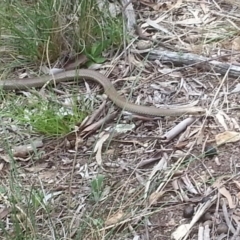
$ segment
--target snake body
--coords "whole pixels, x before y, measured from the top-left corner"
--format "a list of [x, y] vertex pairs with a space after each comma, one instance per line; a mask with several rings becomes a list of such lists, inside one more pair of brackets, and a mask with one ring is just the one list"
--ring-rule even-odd
[[168, 108], [158, 108], [154, 107], [144, 106], [133, 104], [129, 102], [118, 94], [117, 90], [115, 88], [108, 78], [101, 74], [93, 70], [85, 69], [81, 69], [79, 70], [71, 70], [51, 75], [25, 79], [18, 79], [6, 80], [0, 81], [0, 87], [4, 90], [25, 90], [34, 87], [41, 87], [47, 83], [57, 83], [77, 79], [84, 79], [93, 81], [99, 84], [103, 87], [106, 94], [112, 101], [112, 102], [123, 110], [138, 114], [154, 116], [180, 116], [186, 113], [196, 115], [205, 113], [204, 109], [200, 107], [190, 107]]

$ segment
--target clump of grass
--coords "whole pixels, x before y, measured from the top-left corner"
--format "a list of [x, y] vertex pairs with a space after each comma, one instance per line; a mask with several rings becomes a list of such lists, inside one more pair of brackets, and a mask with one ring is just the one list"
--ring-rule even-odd
[[[102, 52], [118, 48], [122, 43], [122, 20], [117, 17], [113, 18], [110, 14], [106, 14], [108, 7], [105, 12], [100, 11], [95, 0], [64, 1], [62, 0], [45, 0], [31, 1], [22, 0], [18, 1], [4, 1], [0, 3], [0, 38], [1, 36], [0, 47], [5, 47], [4, 62], [0, 68], [0, 74], [7, 75], [17, 68], [30, 68], [38, 71], [39, 66], [43, 64], [48, 65], [57, 61], [64, 51], [76, 53], [83, 52], [87, 55], [89, 60], [88, 65], [94, 62], [101, 63], [106, 60], [102, 56]], [[28, 119], [30, 125], [37, 131], [49, 135], [60, 135], [69, 132], [77, 121], [79, 124], [86, 114], [84, 111], [75, 111], [73, 115], [59, 115], [57, 107], [47, 103], [45, 103], [44, 109], [41, 104], [34, 106], [36, 109], [35, 113], [30, 112]], [[25, 115], [27, 110], [19, 108], [18, 118]], [[27, 109], [30, 108], [28, 103]]]
[[46, 108], [42, 109], [34, 109], [37, 111], [33, 114], [30, 113], [26, 115], [29, 120], [28, 123], [38, 132], [42, 133], [49, 136], [60, 136], [64, 134], [66, 134], [73, 130], [75, 125], [77, 122], [81, 122], [86, 115], [87, 114], [81, 113], [83, 112], [78, 112], [72, 115], [73, 114], [68, 114], [66, 115], [61, 113], [58, 109], [51, 105], [46, 106]]
[[38, 64], [43, 63], [52, 63], [57, 60], [62, 53], [67, 51], [74, 52], [84, 52], [89, 56], [92, 61], [102, 61], [101, 56], [102, 52], [111, 48], [118, 48], [122, 42], [122, 20], [119, 18], [114, 18], [109, 14], [104, 14], [99, 10], [95, 0], [81, 0], [73, 1], [51, 0], [39, 0], [32, 2], [22, 0], [20, 1], [3, 1], [0, 5], [0, 30], [1, 38], [6, 41], [1, 41], [1, 46], [8, 47], [11, 51], [8, 56], [11, 56], [12, 60], [22, 60], [18, 62], [20, 66], [23, 59]]
[[1, 202], [8, 208], [8, 221], [4, 223], [4, 219], [0, 219], [0, 233], [1, 239], [44, 239], [47, 229], [43, 233], [40, 229], [41, 225], [38, 223], [44, 221], [44, 218], [49, 221], [48, 227], [51, 227], [54, 231], [54, 226], [51, 226], [51, 218], [50, 214], [51, 210], [51, 205], [47, 199], [54, 195], [48, 195], [40, 188], [35, 188], [32, 186], [25, 186], [24, 182], [19, 177], [19, 173], [16, 168], [16, 164], [13, 160], [10, 164], [11, 164], [12, 172], [9, 177], [10, 179], [9, 183], [5, 186], [1, 184], [1, 188], [5, 188], [5, 191], [0, 193]]
[[[17, 1], [0, 1], [0, 36], [2, 41], [0, 41], [0, 50], [2, 46], [5, 50], [2, 60], [6, 63], [0, 66], [0, 70], [1, 78], [7, 78], [12, 71], [20, 68], [27, 69], [27, 68], [38, 71], [40, 65], [50, 65], [58, 60], [61, 55], [65, 52], [77, 53], [82, 52], [89, 58], [88, 66], [94, 62], [101, 63], [106, 60], [102, 57], [102, 52], [121, 46], [122, 42], [122, 20], [118, 17], [113, 18], [110, 14], [106, 14], [108, 10], [107, 5], [105, 12], [99, 10], [95, 0], [80, 0], [74, 1], [52, 0], [38, 0], [32, 1], [21, 0]], [[44, 109], [40, 103], [36, 108], [36, 112], [30, 112], [28, 119], [30, 124], [35, 130], [48, 135], [60, 135], [69, 132], [73, 127], [76, 120], [79, 124], [85, 115], [81, 110], [75, 111], [73, 115], [61, 116], [58, 111], [57, 107], [46, 103]], [[23, 112], [16, 115], [18, 118], [24, 116]], [[21, 112], [20, 108], [17, 109]]]
[[[71, 108], [66, 107], [56, 103], [46, 100], [32, 99], [26, 103], [22, 97], [17, 98], [19, 99], [12, 100], [4, 110], [2, 117], [7, 117], [14, 118], [15, 121], [23, 125], [28, 125], [32, 127], [35, 131], [43, 134], [49, 136], [60, 136], [68, 133], [73, 130], [77, 123], [81, 122], [87, 115], [88, 112], [83, 109], [88, 107], [86, 105], [85, 108], [83, 102], [81, 105], [81, 110], [78, 106], [77, 102], [73, 98], [73, 103]], [[25, 105], [25, 107], [21, 106]]]
[[[90, 60], [88, 65], [94, 62], [101, 63], [105, 60], [102, 53], [120, 48], [122, 44], [122, 16], [114, 18], [107, 11], [100, 11], [95, 0], [78, 0], [74, 1], [52, 0], [1, 0], [0, 5], [0, 47], [2, 63], [0, 67], [0, 74], [2, 79], [9, 76], [14, 71], [20, 69], [29, 69], [38, 72], [41, 65], [52, 66], [64, 52], [77, 53], [83, 52]], [[0, 221], [0, 234], [6, 239], [52, 239], [59, 239], [67, 236], [71, 239], [70, 232], [65, 234], [65, 229], [71, 226], [69, 218], [60, 226], [55, 214], [51, 218], [51, 214], [57, 212], [57, 208], [62, 206], [62, 202], [54, 205], [45, 202], [45, 187], [41, 181], [36, 189], [36, 178], [32, 183], [28, 174], [24, 175], [21, 168], [21, 176], [26, 176], [26, 182], [21, 182], [19, 178], [18, 166], [14, 166], [15, 162], [14, 157], [10, 163], [11, 175], [14, 171], [15, 176], [11, 176], [4, 193], [7, 197], [8, 203], [12, 211], [10, 231], [6, 230], [4, 221]], [[71, 131], [77, 123], [81, 122], [88, 112], [86, 104], [81, 104], [81, 109], [75, 100], [70, 111], [61, 105], [54, 102], [41, 99], [33, 100], [22, 95], [6, 94], [0, 91], [0, 97], [3, 104], [0, 118], [6, 120], [1, 123], [8, 125], [12, 120], [12, 125], [25, 124], [24, 130], [29, 132], [29, 128], [47, 135], [54, 136], [62, 135]], [[104, 179], [101, 175], [91, 182], [91, 200], [97, 204], [104, 197]], [[75, 239], [82, 239], [84, 231], [89, 229], [87, 224], [83, 227], [77, 226], [78, 230]], [[91, 220], [96, 229], [103, 226], [103, 222], [99, 217]], [[9, 144], [9, 149], [13, 148]], [[2, 190], [0, 185], [0, 195]], [[44, 233], [48, 230], [48, 235]]]
[[103, 194], [104, 186], [104, 176], [102, 175], [98, 175], [96, 178], [91, 181], [91, 194], [92, 200], [96, 202], [96, 203], [101, 200], [102, 194]]

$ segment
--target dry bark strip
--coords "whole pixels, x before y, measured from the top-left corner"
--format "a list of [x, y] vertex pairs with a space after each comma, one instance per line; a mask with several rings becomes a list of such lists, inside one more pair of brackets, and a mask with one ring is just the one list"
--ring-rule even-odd
[[174, 138], [182, 132], [197, 119], [193, 118], [195, 117], [190, 117], [186, 119], [185, 119], [178, 124], [169, 131], [168, 132], [164, 134], [163, 138], [168, 141], [172, 140]]
[[237, 66], [230, 63], [224, 63], [216, 60], [227, 56], [240, 55], [240, 53], [229, 54], [213, 58], [210, 58], [202, 56], [196, 54], [179, 52], [173, 52], [173, 51], [157, 49], [153, 50], [147, 49], [149, 50], [142, 50], [144, 51], [137, 50], [133, 50], [133, 52], [138, 53], [140, 53], [144, 55], [148, 55], [148, 59], [151, 60], [159, 60], [163, 63], [166, 62], [170, 63], [169, 62], [173, 63], [177, 65], [187, 65], [188, 67], [192, 66], [200, 68], [204, 70], [213, 70], [217, 73], [218, 73], [225, 75], [229, 68], [228, 76], [233, 77], [239, 77], [240, 73], [240, 66]]

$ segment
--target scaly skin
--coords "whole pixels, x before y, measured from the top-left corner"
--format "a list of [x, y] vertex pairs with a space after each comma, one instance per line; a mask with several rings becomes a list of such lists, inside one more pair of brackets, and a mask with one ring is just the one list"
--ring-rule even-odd
[[6, 80], [0, 81], [0, 87], [4, 90], [25, 90], [34, 87], [39, 87], [43, 86], [47, 82], [51, 83], [55, 83], [72, 80], [81, 80], [85, 79], [93, 81], [99, 83], [104, 89], [106, 94], [113, 102], [115, 104], [123, 110], [138, 114], [154, 116], [180, 116], [184, 114], [196, 115], [200, 115], [205, 114], [206, 110], [200, 107], [190, 107], [168, 108], [160, 108], [145, 106], [138, 105], [130, 103], [125, 99], [119, 95], [115, 88], [108, 78], [101, 74], [93, 70], [83, 69], [78, 70], [72, 70], [51, 75], [38, 77], [34, 78], [24, 79], [18, 79]]

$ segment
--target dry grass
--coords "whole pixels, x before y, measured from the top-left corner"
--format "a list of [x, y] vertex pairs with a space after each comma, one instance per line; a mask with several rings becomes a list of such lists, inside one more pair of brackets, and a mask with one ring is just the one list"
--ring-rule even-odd
[[[1, 208], [0, 215], [1, 239], [169, 239], [180, 225], [190, 224], [191, 228], [189, 235], [185, 233], [185, 239], [195, 239], [210, 226], [212, 239], [222, 234], [228, 239], [237, 233], [238, 212], [239, 178], [238, 166], [239, 158], [238, 141], [232, 143], [224, 136], [227, 143], [219, 146], [216, 137], [223, 137], [219, 134], [231, 130], [237, 134], [239, 128], [237, 107], [240, 101], [239, 94], [230, 92], [237, 87], [238, 79], [232, 77], [231, 65], [238, 66], [238, 55], [234, 55], [240, 48], [238, 41], [240, 17], [235, 7], [228, 3], [206, 3], [184, 2], [179, 5], [172, 5], [169, 2], [150, 6], [134, 4], [135, 9], [141, 17], [138, 23], [146, 36], [156, 38], [174, 48], [180, 57], [187, 53], [196, 54], [224, 62], [230, 66], [224, 75], [219, 75], [216, 69], [207, 68], [207, 64], [198, 66], [180, 67], [164, 62], [162, 58], [149, 61], [150, 54], [144, 57], [124, 49], [117, 57], [106, 62], [101, 68], [112, 73], [111, 77], [121, 86], [122, 82], [126, 83], [121, 91], [129, 93], [132, 89], [132, 98], [141, 104], [158, 106], [190, 102], [196, 100], [211, 111], [212, 117], [198, 118], [175, 138], [168, 141], [162, 137], [186, 117], [146, 120], [111, 114], [112, 105], [104, 105], [99, 116], [93, 110], [99, 106], [97, 89], [89, 90], [92, 98], [85, 98], [93, 112], [93, 122], [87, 126], [78, 125], [68, 136], [50, 137], [33, 131], [31, 123], [19, 124], [19, 111], [12, 111], [13, 106], [17, 109], [34, 99], [25, 93], [21, 96], [10, 93], [2, 93], [1, 138], [0, 144], [1, 160]], [[38, 65], [53, 63], [66, 50], [81, 52], [88, 48], [91, 61], [102, 58], [101, 52], [94, 56], [95, 49], [104, 51], [96, 41], [105, 39], [104, 34], [93, 29], [94, 23], [103, 24], [103, 19], [99, 20], [90, 3], [80, 4], [74, 11], [86, 12], [88, 16], [96, 16], [92, 24], [89, 18], [86, 25], [80, 25], [81, 20], [71, 16], [70, 24], [65, 22], [72, 10], [66, 3], [61, 2], [64, 13], [58, 9], [46, 25], [39, 27], [40, 32], [34, 35], [35, 42], [16, 45], [20, 37], [16, 26], [21, 26], [21, 20], [15, 27], [16, 40], [7, 30], [5, 21], [2, 27], [2, 34], [5, 64], [1, 71], [3, 76], [14, 74], [13, 69], [34, 69]], [[23, 156], [14, 154], [11, 149], [17, 145], [23, 146], [29, 143], [43, 138], [43, 146], [39, 148], [33, 145], [32, 153]], [[63, 87], [44, 92], [43, 97], [61, 103], [59, 96], [53, 95], [62, 91], [64, 97], [70, 95], [75, 88], [69, 84]], [[190, 219], [183, 218], [183, 213], [188, 206], [193, 207], [194, 212]], [[218, 155], [205, 156], [210, 147], [217, 147]], [[105, 55], [112, 50], [116, 40], [105, 46]], [[228, 226], [229, 232], [220, 232], [218, 223]], [[159, 30], [148, 18], [149, 13], [159, 23]], [[202, 216], [207, 212], [211, 214], [211, 226]], [[112, 120], [102, 125], [106, 116], [112, 116]], [[111, 38], [120, 41], [120, 37], [113, 33]], [[66, 37], [69, 29], [78, 29]], [[49, 29], [55, 29], [50, 35], [44, 35]], [[33, 25], [29, 25], [30, 35], [34, 32]], [[129, 44], [129, 49], [133, 49], [138, 43]], [[15, 14], [26, 15], [21, 13], [19, 5]], [[35, 46], [39, 39], [43, 40], [40, 45]], [[97, 124], [101, 125], [98, 131], [94, 128]], [[117, 134], [116, 127], [124, 132]], [[26, 65], [30, 60], [34, 65]], [[218, 214], [218, 222], [213, 214]], [[24, 39], [31, 40], [27, 34]], [[43, 8], [42, 13], [49, 15]], [[28, 53], [24, 50], [28, 45]], [[85, 47], [88, 41], [90, 46]]]

